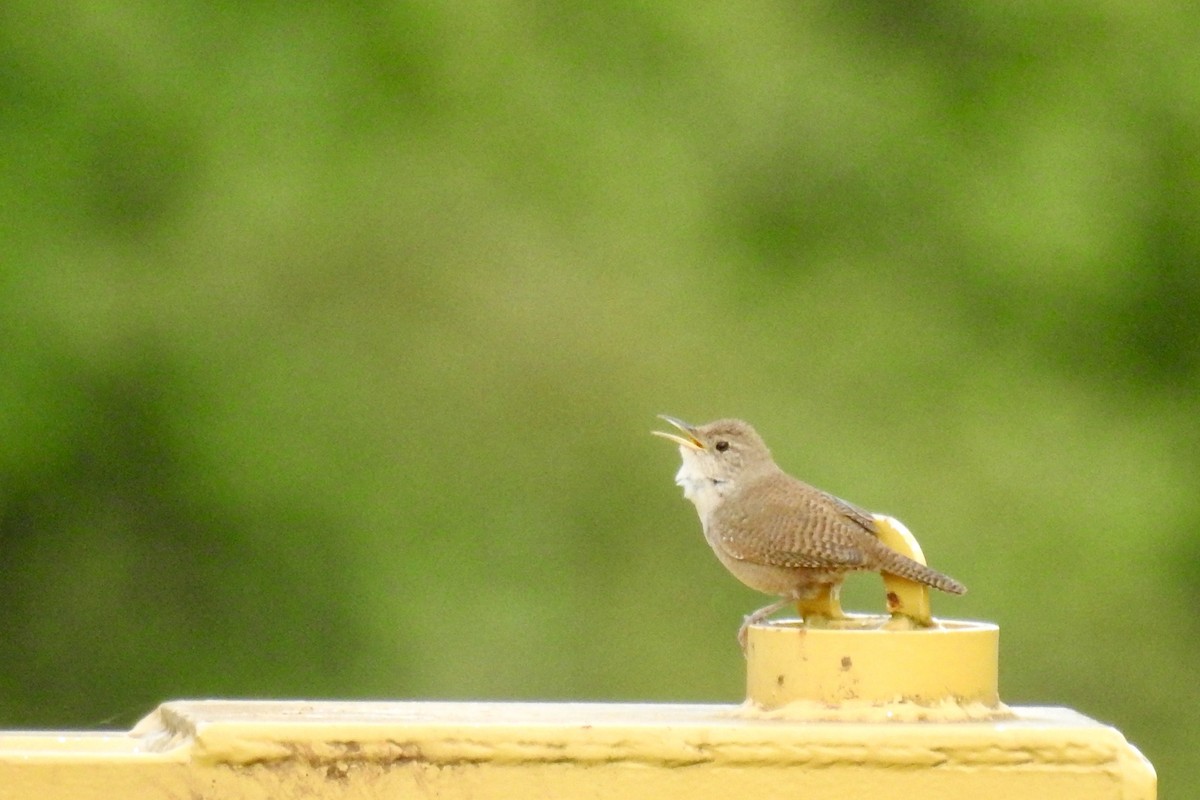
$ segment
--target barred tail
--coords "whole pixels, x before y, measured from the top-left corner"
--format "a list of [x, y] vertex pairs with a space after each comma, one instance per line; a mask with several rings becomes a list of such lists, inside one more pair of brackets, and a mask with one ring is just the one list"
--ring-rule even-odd
[[951, 594], [960, 595], [966, 593], [966, 586], [951, 577], [896, 552], [892, 551], [883, 559], [880, 569], [884, 572], [922, 583]]

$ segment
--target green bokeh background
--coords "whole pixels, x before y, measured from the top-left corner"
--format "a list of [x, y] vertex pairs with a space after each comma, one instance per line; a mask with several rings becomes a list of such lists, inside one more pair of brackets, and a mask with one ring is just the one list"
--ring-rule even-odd
[[[660, 411], [699, 421], [733, 414], [753, 421], [788, 470], [851, 501], [904, 519], [935, 564], [971, 587], [965, 598], [935, 597], [937, 614], [1002, 625], [1001, 694], [1008, 703], [1067, 705], [1120, 727], [1158, 766], [1165, 796], [1200, 794], [1200, 629], [1194, 603], [1200, 592], [1200, 13], [1188, 4], [818, 3], [46, 3], [6, 0], [0, 12], [0, 725], [125, 727], [165, 699], [196, 696], [740, 701], [744, 668], [732, 633], [762, 598], [727, 576], [703, 543], [693, 511], [672, 483], [678, 454], [647, 434]], [[854, 577], [847, 606], [880, 609], [878, 578]]]

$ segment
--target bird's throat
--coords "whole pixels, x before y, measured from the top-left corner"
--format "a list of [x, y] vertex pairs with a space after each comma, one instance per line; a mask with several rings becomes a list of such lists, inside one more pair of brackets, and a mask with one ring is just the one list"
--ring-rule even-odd
[[713, 478], [696, 469], [696, 465], [685, 459], [675, 478], [675, 483], [683, 488], [684, 497], [694, 504], [702, 521], [721, 503], [733, 486], [730, 481]]

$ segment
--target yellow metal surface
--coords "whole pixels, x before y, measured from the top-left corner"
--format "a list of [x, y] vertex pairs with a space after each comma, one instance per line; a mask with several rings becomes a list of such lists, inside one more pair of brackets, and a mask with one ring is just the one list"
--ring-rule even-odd
[[[933, 625], [929, 586], [898, 576], [884, 573], [883, 578], [887, 608], [892, 615], [895, 627], [914, 627], [905, 623], [911, 620], [917, 627]], [[874, 514], [877, 536], [885, 545], [922, 564], [927, 563], [920, 545], [908, 529], [898, 520], [884, 515]]]
[[845, 615], [840, 604], [839, 595], [840, 587], [823, 585], [814, 596], [797, 601], [796, 608], [800, 618], [810, 624], [824, 624], [831, 620], [845, 619]]
[[257, 702], [247, 701], [201, 701], [166, 703], [127, 734], [0, 734], [0, 798], [43, 800], [50, 798], [408, 798], [617, 797], [627, 800], [670, 797], [838, 798], [921, 797], [989, 799], [1027, 797], [1140, 799], [1155, 797], [1155, 777], [1148, 763], [1116, 731], [1063, 708], [1022, 708], [1005, 722], [812, 722], [746, 718], [740, 707], [716, 705]]

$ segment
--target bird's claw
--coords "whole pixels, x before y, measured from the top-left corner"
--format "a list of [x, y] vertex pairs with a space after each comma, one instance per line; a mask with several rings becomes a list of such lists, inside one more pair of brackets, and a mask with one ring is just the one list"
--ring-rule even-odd
[[753, 614], [744, 616], [743, 621], [737, 633], [737, 640], [741, 650], [745, 653], [747, 645], [748, 628], [757, 621]]
[[794, 601], [790, 598], [784, 598], [743, 617], [743, 622], [738, 631], [737, 638], [739, 644], [744, 654], [746, 650], [748, 637], [748, 629], [753, 625], [760, 623], [779, 610]]

